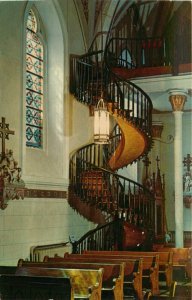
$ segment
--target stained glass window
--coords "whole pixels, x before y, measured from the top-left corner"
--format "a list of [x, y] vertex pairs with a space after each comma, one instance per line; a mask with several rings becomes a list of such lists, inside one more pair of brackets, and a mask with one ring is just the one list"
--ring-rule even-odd
[[31, 9], [28, 14], [26, 30], [26, 145], [30, 147], [42, 148], [43, 144], [43, 93], [44, 55], [44, 50], [42, 41], [38, 33], [38, 25], [37, 18], [33, 10]]

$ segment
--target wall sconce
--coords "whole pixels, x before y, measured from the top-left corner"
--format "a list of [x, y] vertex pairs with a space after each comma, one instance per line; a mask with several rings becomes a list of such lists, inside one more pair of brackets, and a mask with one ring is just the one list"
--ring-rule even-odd
[[106, 106], [105, 106], [103, 98], [101, 98], [98, 103], [95, 109], [94, 110], [94, 143], [99, 144], [108, 144], [109, 142], [109, 113], [107, 110]]

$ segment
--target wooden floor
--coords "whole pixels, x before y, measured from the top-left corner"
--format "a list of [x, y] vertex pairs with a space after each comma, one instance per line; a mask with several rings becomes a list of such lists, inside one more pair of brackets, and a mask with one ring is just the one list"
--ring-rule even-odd
[[[160, 293], [157, 298], [156, 296], [155, 299], [158, 300], [166, 300], [170, 299], [181, 300], [192, 299], [192, 293], [191, 295], [192, 285], [190, 281], [191, 280], [188, 280], [184, 282], [177, 282], [177, 288], [175, 294], [175, 298], [169, 298], [169, 292], [163, 284], [163, 282], [160, 289]], [[130, 294], [128, 295], [124, 294], [124, 300], [137, 300], [139, 299], [135, 296]], [[106, 295], [106, 292], [104, 297], [102, 294], [102, 300], [115, 300], [110, 292], [109, 295]], [[147, 295], [149, 291], [150, 290], [144, 290], [144, 299], [142, 300], [147, 300]]]
[[[179, 300], [192, 299], [192, 283], [190, 279], [186, 279], [185, 281], [181, 282], [177, 282], [175, 294], [175, 300]], [[162, 282], [160, 286], [160, 293], [157, 299], [159, 300], [162, 299], [162, 300], [169, 299], [169, 291], [166, 287], [163, 282]], [[124, 300], [137, 300], [137, 297], [129, 295], [129, 296], [124, 295]], [[144, 295], [146, 294], [147, 296], [147, 292], [149, 292], [150, 291], [146, 289], [145, 291], [144, 289]], [[144, 296], [144, 300], [148, 298]], [[172, 299], [174, 299], [173, 297]], [[110, 300], [112, 300], [111, 298]]]

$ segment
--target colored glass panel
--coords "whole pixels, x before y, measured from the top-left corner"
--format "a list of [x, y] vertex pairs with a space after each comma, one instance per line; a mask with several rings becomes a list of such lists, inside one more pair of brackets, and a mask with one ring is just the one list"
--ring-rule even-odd
[[37, 23], [35, 15], [33, 11], [34, 10], [30, 10], [28, 15], [27, 22], [27, 28], [35, 32], [37, 32]]
[[43, 136], [43, 72], [43, 68], [44, 64], [43, 59], [43, 45], [37, 33], [38, 26], [36, 17], [33, 11], [34, 10], [30, 10], [27, 21], [26, 38], [26, 145], [30, 147], [42, 148]]
[[38, 76], [32, 74], [28, 72], [27, 71], [26, 78], [26, 88], [32, 90], [34, 91], [32, 92], [42, 93], [43, 89], [43, 79]]
[[43, 75], [43, 63], [39, 60], [35, 58], [28, 55], [26, 57], [27, 70], [42, 77]]
[[27, 44], [26, 53], [31, 55], [39, 59], [43, 60], [43, 46], [39, 38], [36, 33], [32, 32], [29, 30], [27, 30]]

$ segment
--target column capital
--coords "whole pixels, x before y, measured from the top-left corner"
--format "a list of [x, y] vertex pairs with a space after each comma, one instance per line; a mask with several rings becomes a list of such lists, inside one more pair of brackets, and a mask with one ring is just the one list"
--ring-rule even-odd
[[153, 121], [152, 124], [152, 137], [155, 138], [161, 138], [161, 136], [163, 128], [163, 123], [160, 121]]
[[186, 102], [187, 98], [187, 93], [183, 90], [178, 89], [168, 90], [169, 96], [169, 100], [172, 106], [173, 111], [183, 111], [185, 102]]

